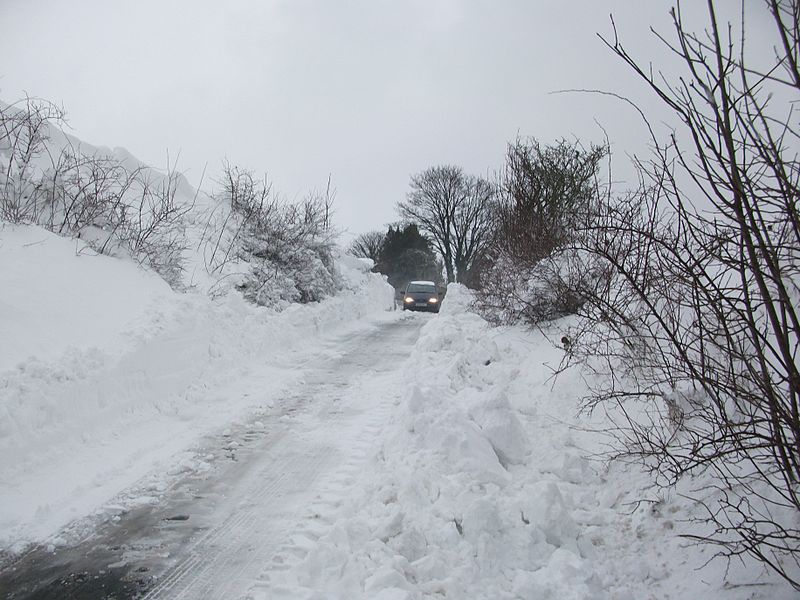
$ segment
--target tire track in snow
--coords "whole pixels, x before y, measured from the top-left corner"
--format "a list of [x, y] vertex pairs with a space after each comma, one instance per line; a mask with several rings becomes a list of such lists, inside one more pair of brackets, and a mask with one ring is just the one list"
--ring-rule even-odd
[[382, 394], [375, 398], [374, 389], [371, 398], [369, 417], [359, 424], [339, 431], [352, 444], [344, 462], [321, 478], [317, 493], [293, 528], [287, 534], [291, 541], [280, 546], [243, 598], [250, 600], [272, 599], [284, 596], [287, 591], [282, 575], [307, 557], [308, 553], [315, 548], [318, 540], [329, 532], [336, 522], [368, 460], [372, 458], [380, 443], [379, 437], [402, 389], [402, 381], [397, 373], [389, 377], [382, 377], [380, 387]]
[[[285, 443], [274, 446], [275, 459], [267, 468], [259, 470], [253, 482], [241, 492], [240, 497], [258, 499], [251, 502], [249, 507], [238, 509], [193, 544], [186, 558], [144, 596], [144, 600], [199, 598], [227, 598], [230, 593], [259, 574], [266, 559], [273, 551], [275, 541], [283, 537], [285, 525], [276, 516], [280, 514], [288, 499], [300, 494], [310, 486], [332, 457], [327, 447], [318, 448], [308, 455], [285, 454]], [[265, 514], [271, 515], [267, 520]]]
[[[398, 337], [403, 338], [406, 353], [410, 350], [420, 326], [419, 320], [403, 320], [389, 328], [385, 326], [366, 340], [349, 340], [350, 350], [308, 379], [308, 400], [303, 403], [302, 414], [294, 416], [300, 435], [291, 429], [270, 450], [267, 457], [258, 458], [263, 465], [235, 495], [245, 503], [193, 543], [187, 554], [148, 591], [142, 600], [234, 599], [250, 590], [269, 589], [272, 575], [300, 561], [334, 522], [332, 518], [346, 497], [364, 463], [377, 444], [382, 425], [390, 413], [394, 397], [398, 394], [398, 375], [391, 370], [402, 361], [403, 351], [397, 352]], [[332, 441], [327, 445], [313, 445], [319, 433], [309, 422], [309, 414], [325, 426], [325, 436]], [[370, 402], [349, 402], [346, 396], [355, 393], [362, 401], [368, 393]], [[385, 372], [378, 385], [363, 384]], [[384, 347], [393, 348], [392, 352], [379, 352]], [[360, 370], [368, 366], [368, 373], [362, 374]]]

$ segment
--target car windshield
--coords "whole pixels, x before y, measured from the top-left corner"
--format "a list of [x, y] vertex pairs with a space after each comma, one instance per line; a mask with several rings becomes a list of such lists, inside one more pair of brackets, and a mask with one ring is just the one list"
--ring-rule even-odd
[[427, 284], [409, 284], [407, 288], [407, 292], [410, 293], [416, 292], [421, 293], [426, 293], [435, 294], [436, 290], [435, 286]]

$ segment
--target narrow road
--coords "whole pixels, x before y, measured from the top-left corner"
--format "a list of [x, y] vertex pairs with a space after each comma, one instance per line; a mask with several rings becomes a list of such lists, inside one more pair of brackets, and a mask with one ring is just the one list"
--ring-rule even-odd
[[75, 547], [36, 548], [10, 563], [0, 564], [0, 598], [12, 600], [33, 599], [177, 599], [235, 600], [254, 587], [269, 589], [272, 574], [305, 555], [310, 545], [326, 531], [364, 464], [380, 443], [382, 428], [408, 384], [402, 380], [401, 368], [429, 315], [413, 315], [383, 324], [365, 334], [346, 336], [331, 340], [313, 357], [298, 357], [303, 383], [269, 410], [203, 441], [198, 450], [217, 457], [206, 472], [194, 471], [173, 480], [157, 502], [126, 511], [110, 521], [98, 524], [89, 537]]

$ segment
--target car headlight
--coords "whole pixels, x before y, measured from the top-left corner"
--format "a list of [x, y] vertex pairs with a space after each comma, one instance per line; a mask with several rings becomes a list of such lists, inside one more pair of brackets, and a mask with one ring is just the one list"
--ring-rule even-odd
[[434, 298], [430, 298], [429, 301], [431, 303], [436, 303], [438, 302], [438, 298], [432, 297]]
[[403, 300], [407, 303], [413, 302], [414, 300], [413, 298], [409, 296], [410, 297], [405, 297], [405, 300]]

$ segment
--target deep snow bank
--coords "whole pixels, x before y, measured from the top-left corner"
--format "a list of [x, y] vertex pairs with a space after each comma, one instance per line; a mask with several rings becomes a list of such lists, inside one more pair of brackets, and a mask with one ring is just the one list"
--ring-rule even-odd
[[[129, 262], [97, 255], [77, 241], [60, 238], [38, 227], [0, 227], [0, 457], [0, 549], [44, 538], [74, 518], [86, 515], [157, 465], [168, 467], [176, 454], [205, 432], [219, 427], [293, 381], [292, 357], [313, 347], [318, 336], [352, 327], [365, 327], [374, 318], [391, 318], [392, 289], [357, 260], [340, 256], [339, 266], [349, 289], [318, 304], [294, 305], [279, 313], [247, 304], [235, 293], [212, 301], [204, 294], [175, 294], [161, 279]], [[254, 364], [261, 374], [245, 389], [236, 387]]]
[[156, 275], [143, 270], [133, 263], [98, 255], [85, 247], [82, 242], [57, 236], [37, 227], [13, 227], [0, 225], [0, 361], [0, 373], [32, 357], [42, 360], [54, 359], [64, 353], [70, 345], [84, 348], [128, 343], [124, 331], [146, 318], [149, 310], [168, 301], [169, 286]]
[[792, 590], [752, 564], [740, 564], [728, 573], [722, 560], [700, 569], [714, 550], [685, 544], [676, 534], [687, 532], [699, 509], [680, 498], [657, 496], [646, 488], [646, 477], [635, 466], [613, 465], [611, 469], [587, 457], [599, 450], [601, 438], [587, 430], [603, 430], [603, 416], [577, 418], [578, 399], [587, 389], [578, 372], [569, 372], [554, 381], [547, 365], [557, 366], [562, 351], [541, 332], [491, 328], [480, 317], [469, 312], [470, 296], [462, 287], [451, 285], [439, 316], [426, 324], [405, 372], [410, 391], [383, 432], [384, 444], [349, 496], [353, 499], [309, 552], [264, 596], [254, 591], [252, 598], [333, 598], [398, 600], [426, 598], [636, 599], [641, 598], [791, 598]]

